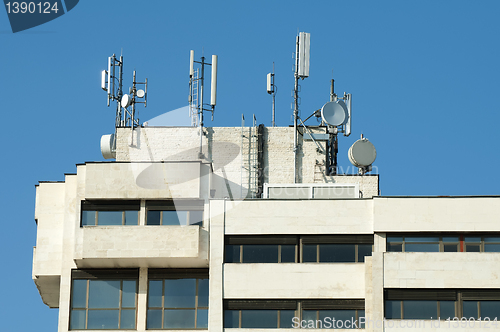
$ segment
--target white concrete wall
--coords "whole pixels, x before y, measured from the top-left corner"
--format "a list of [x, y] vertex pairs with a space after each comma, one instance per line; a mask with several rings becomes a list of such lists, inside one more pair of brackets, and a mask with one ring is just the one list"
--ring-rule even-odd
[[412, 253], [386, 252], [384, 255], [384, 288], [500, 288], [500, 253], [470, 253], [464, 252]]
[[208, 267], [208, 251], [201, 243], [208, 243], [208, 232], [196, 226], [92, 226], [92, 227], [77, 228], [76, 246], [74, 259], [79, 268], [90, 268], [94, 267], [103, 268], [150, 267]]
[[500, 231], [499, 217], [500, 213], [500, 197], [493, 197], [489, 198], [481, 197], [446, 198], [442, 197], [422, 198], [416, 197], [400, 198], [374, 197], [373, 226], [375, 232], [402, 232], [445, 231], [449, 232]]
[[372, 234], [372, 200], [365, 200], [353, 199], [351, 200], [298, 200], [294, 201], [276, 200], [259, 200], [227, 202], [226, 209], [226, 223], [225, 231], [226, 235], [248, 234]]
[[330, 264], [322, 263], [293, 263], [259, 264], [225, 263], [224, 268], [224, 298], [229, 299], [303, 299], [307, 298], [322, 299], [363, 299], [365, 295], [365, 265], [361, 263], [334, 263]]

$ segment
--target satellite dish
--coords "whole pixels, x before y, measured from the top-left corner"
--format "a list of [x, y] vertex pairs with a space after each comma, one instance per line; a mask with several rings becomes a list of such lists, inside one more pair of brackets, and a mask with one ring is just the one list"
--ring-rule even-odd
[[107, 135], [103, 135], [101, 138], [100, 144], [101, 148], [101, 152], [104, 158], [107, 159], [111, 159], [116, 158], [116, 152], [114, 151], [115, 141], [114, 134], [111, 134]]
[[126, 108], [131, 105], [132, 99], [128, 94], [124, 94], [121, 100], [121, 106], [124, 108]]
[[361, 138], [354, 143], [350, 148], [348, 152], [348, 156], [351, 163], [355, 166], [359, 168], [363, 168], [371, 165], [375, 161], [377, 153], [375, 148], [373, 144], [369, 140], [365, 138]]
[[138, 98], [142, 98], [146, 95], [145, 94], [144, 90], [140, 89], [138, 91], [137, 89], [136, 95]]
[[345, 104], [342, 100], [339, 100], [335, 102], [328, 102], [322, 107], [321, 111], [322, 119], [328, 124], [334, 126], [339, 126], [346, 123], [348, 119], [348, 112], [347, 108]]

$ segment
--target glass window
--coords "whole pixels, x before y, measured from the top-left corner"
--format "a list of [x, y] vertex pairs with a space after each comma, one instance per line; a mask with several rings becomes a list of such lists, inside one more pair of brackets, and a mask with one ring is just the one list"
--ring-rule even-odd
[[302, 245], [302, 262], [306, 263], [309, 262], [317, 262], [317, 245], [309, 244], [306, 244]]
[[203, 216], [203, 211], [193, 210], [165, 210], [161, 211], [157, 210], [147, 210], [147, 225], [167, 225], [176, 226], [197, 225], [202, 226]]
[[356, 244], [319, 244], [319, 262], [355, 262], [356, 260], [355, 250]]
[[358, 244], [358, 257], [357, 262], [364, 262], [366, 256], [371, 256], [372, 254], [372, 245], [370, 244]]
[[241, 328], [278, 328], [278, 310], [241, 310]]
[[149, 280], [148, 297], [147, 328], [150, 329], [208, 329], [208, 279], [185, 278], [183, 279], [173, 279]]
[[478, 317], [478, 301], [463, 301], [462, 306], [463, 313], [463, 317], [469, 318], [473, 318], [477, 319]]
[[481, 316], [483, 319], [487, 317], [489, 317], [491, 321], [492, 320], [498, 320], [500, 317], [500, 301], [498, 300], [490, 300], [492, 301], [482, 300], [484, 301], [480, 301], [480, 306]]
[[280, 319], [279, 323], [280, 323], [279, 327], [282, 328], [292, 328], [294, 324], [293, 323], [293, 319], [296, 315], [294, 310], [280, 310]]
[[240, 245], [225, 245], [225, 263], [239, 263], [240, 261]]
[[401, 301], [399, 300], [386, 300], [385, 303], [385, 318], [390, 319], [401, 319]]
[[455, 305], [455, 301], [439, 301], [440, 309], [440, 319], [441, 319], [445, 320], [449, 318], [452, 319], [456, 316]]
[[439, 252], [439, 243], [406, 243], [405, 246], [405, 252]]
[[72, 283], [72, 294], [70, 324], [70, 329], [135, 329], [136, 323], [136, 306], [137, 280], [74, 279]]
[[296, 261], [296, 245], [281, 245], [281, 263], [295, 263]]
[[278, 263], [278, 245], [256, 245], [251, 244], [243, 246], [243, 252], [242, 263]]
[[404, 319], [437, 319], [438, 315], [437, 310], [437, 301], [429, 300], [404, 300], [403, 303], [403, 315]]

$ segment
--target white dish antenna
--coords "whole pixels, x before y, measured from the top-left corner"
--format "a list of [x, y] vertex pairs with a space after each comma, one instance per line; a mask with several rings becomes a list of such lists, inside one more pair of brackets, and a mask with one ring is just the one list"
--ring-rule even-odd
[[343, 100], [338, 100], [336, 101], [328, 102], [322, 107], [321, 112], [322, 117], [324, 121], [328, 124], [332, 126], [339, 126], [345, 124], [349, 118], [348, 110]]
[[143, 98], [145, 95], [145, 91], [141, 89], [139, 89], [138, 91], [137, 89], [136, 96], [139, 98]]
[[113, 134], [109, 134], [107, 135], [103, 135], [100, 142], [101, 152], [104, 158], [107, 159], [112, 159], [116, 158], [115, 143], [115, 135]]
[[359, 168], [361, 173], [371, 170], [371, 164], [375, 161], [377, 154], [376, 150], [373, 144], [366, 138], [362, 137], [362, 138], [356, 141], [350, 148], [348, 152], [348, 156], [351, 163], [355, 166]]
[[124, 94], [121, 100], [121, 106], [124, 108], [126, 108], [130, 106], [132, 102], [132, 99], [130, 95], [126, 94]]

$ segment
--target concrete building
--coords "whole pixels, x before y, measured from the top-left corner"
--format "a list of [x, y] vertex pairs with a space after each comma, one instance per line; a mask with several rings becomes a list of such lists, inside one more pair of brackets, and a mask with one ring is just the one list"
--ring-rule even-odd
[[[59, 308], [59, 332], [112, 329], [117, 331], [206, 330], [213, 332], [248, 332], [262, 329], [327, 328], [356, 328], [368, 331], [400, 331], [407, 328], [413, 331], [479, 331], [500, 330], [496, 317], [500, 315], [500, 197], [391, 197], [379, 196], [379, 175], [327, 175], [325, 168], [325, 142], [305, 139], [307, 135], [299, 134], [299, 150], [294, 160], [293, 127], [204, 128], [202, 154], [200, 159], [198, 127], [141, 127], [135, 129], [118, 127], [116, 141], [116, 161], [80, 164], [75, 174], [66, 174], [64, 182], [40, 182], [36, 189], [37, 240], [33, 255], [33, 279], [45, 304], [52, 308]], [[325, 127], [315, 127], [313, 133], [325, 133]], [[297, 184], [294, 179], [294, 161], [297, 165]]]

